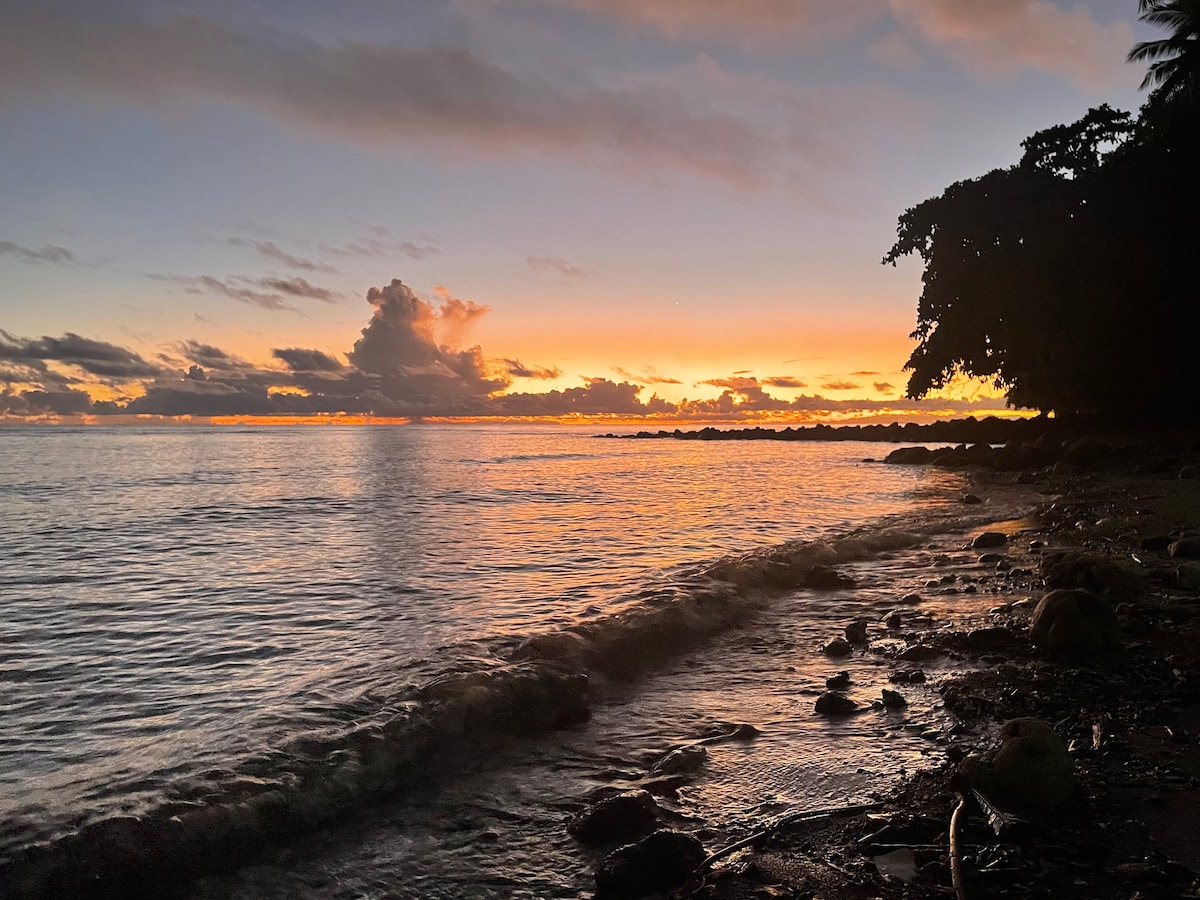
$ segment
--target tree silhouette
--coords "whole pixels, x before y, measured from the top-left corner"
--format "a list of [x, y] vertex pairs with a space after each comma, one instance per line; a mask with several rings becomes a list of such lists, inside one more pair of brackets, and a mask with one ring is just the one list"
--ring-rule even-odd
[[1149, 67], [1141, 85], [1142, 89], [1152, 88], [1147, 105], [1149, 115], [1175, 120], [1196, 116], [1200, 111], [1200, 0], [1139, 0], [1140, 19], [1147, 23], [1171, 29], [1172, 33], [1168, 38], [1137, 43], [1128, 55], [1129, 62], [1149, 62]]
[[908, 362], [908, 396], [920, 397], [943, 386], [959, 372], [992, 379], [1013, 404], [1066, 416], [1171, 417], [1198, 406], [1191, 383], [1192, 341], [1181, 324], [1198, 301], [1194, 257], [1200, 234], [1194, 210], [1200, 207], [1200, 181], [1190, 155], [1119, 111], [1101, 105], [1075, 123], [1043, 130], [1023, 142], [1025, 153], [1019, 164], [953, 185], [899, 217], [897, 241], [883, 261], [894, 264], [908, 254], [920, 256], [925, 267], [913, 338], [919, 342]]

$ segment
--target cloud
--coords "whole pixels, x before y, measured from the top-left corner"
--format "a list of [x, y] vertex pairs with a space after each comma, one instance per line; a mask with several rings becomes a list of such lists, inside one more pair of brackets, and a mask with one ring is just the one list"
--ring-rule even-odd
[[214, 294], [271, 311], [300, 312], [287, 298], [312, 299], [327, 303], [338, 303], [341, 297], [336, 292], [315, 286], [300, 277], [289, 278], [232, 276], [222, 279], [207, 275], [189, 276], [150, 274], [151, 279], [178, 285], [189, 294]]
[[881, 15], [880, 4], [874, 0], [742, 0], [736, 3], [725, 0], [551, 0], [559, 5], [652, 28], [670, 37], [695, 36], [740, 40], [750, 39], [789, 40], [799, 35], [828, 32], [867, 22]]
[[191, 340], [186, 340], [178, 343], [175, 348], [186, 360], [209, 369], [226, 370], [236, 370], [245, 368], [247, 364], [243, 361], [214, 346]]
[[[844, 160], [854, 144], [849, 139], [833, 153], [830, 119], [856, 120], [866, 113], [886, 114], [892, 108], [868, 91], [862, 96], [798, 89], [760, 77], [704, 81], [689, 66], [664, 76], [621, 73], [608, 83], [593, 83], [580, 74], [544, 76], [523, 69], [519, 74], [462, 49], [361, 43], [322, 44], [296, 36], [241, 32], [209, 18], [177, 15], [152, 18], [92, 8], [87, 15], [61, 15], [29, 0], [18, 0], [0, 30], [0, 103], [54, 94], [106, 98], [174, 112], [187, 100], [233, 103], [308, 129], [323, 139], [335, 138], [363, 145], [402, 145], [438, 155], [552, 157], [608, 170], [684, 172], [721, 179], [744, 188], [796, 181], [806, 172], [809, 191], [821, 183], [808, 170]], [[343, 250], [371, 253], [372, 244], [359, 241]], [[409, 244], [403, 251], [416, 258], [431, 248]], [[804, 5], [810, 11], [847, 2]], [[756, 7], [780, 5], [758, 0]]]
[[44, 263], [59, 265], [67, 265], [77, 263], [77, 259], [70, 250], [56, 245], [46, 245], [38, 249], [29, 248], [10, 241], [0, 241], [0, 256], [13, 256], [24, 262], [33, 264]]
[[678, 379], [656, 374], [651, 367], [646, 367], [645, 374], [639, 376], [619, 367], [613, 367], [613, 371], [625, 379], [634, 383], [646, 385], [657, 384], [667, 384], [678, 385], [683, 383]]
[[821, 384], [822, 390], [841, 391], [858, 390], [862, 386], [853, 382], [843, 381], [832, 381]]
[[86, 338], [73, 333], [66, 333], [60, 338], [44, 336], [38, 339], [22, 339], [0, 329], [0, 359], [26, 365], [40, 371], [45, 370], [45, 364], [52, 362], [74, 367], [99, 378], [118, 381], [155, 376], [161, 371], [160, 367], [153, 365], [134, 352], [110, 343]]
[[224, 242], [230, 246], [254, 248], [262, 257], [281, 263], [291, 269], [329, 274], [337, 274], [338, 270], [334, 267], [319, 261], [299, 257], [285, 252], [272, 242], [246, 239], [234, 237], [228, 239]]
[[499, 361], [505, 365], [507, 374], [515, 378], [550, 380], [559, 378], [562, 374], [561, 370], [555, 367], [526, 366], [518, 360], [505, 358]]
[[587, 386], [538, 394], [507, 394], [496, 398], [495, 405], [497, 412], [509, 415], [534, 416], [592, 415], [601, 414], [644, 415], [674, 412], [675, 406], [655, 396], [648, 401], [642, 401], [639, 396], [642, 387], [628, 382], [616, 383], [607, 379], [593, 378], [587, 380]]
[[896, 390], [895, 386], [887, 382], [874, 382], [873, 385], [874, 390], [879, 393], [891, 393]]
[[782, 388], [801, 389], [807, 387], [807, 384], [799, 379], [787, 376], [777, 376], [763, 379], [762, 384], [773, 387]]
[[526, 259], [527, 266], [537, 272], [555, 274], [570, 278], [586, 278], [585, 270], [560, 257], [545, 257], [531, 256]]
[[1083, 85], [1094, 86], [1121, 77], [1126, 52], [1133, 42], [1132, 26], [1123, 20], [1102, 25], [1082, 3], [1072, 5], [1048, 0], [786, 0], [744, 0], [735, 4], [724, 0], [544, 0], [551, 3], [654, 30], [670, 38], [700, 37], [736, 43], [757, 42], [792, 48], [797, 38], [824, 37], [832, 33], [862, 30], [890, 16], [899, 27], [870, 45], [865, 53], [872, 61], [892, 67], [913, 68], [921, 63], [921, 52], [914, 40], [944, 51], [967, 69], [995, 74], [1011, 74], [1025, 69], [1065, 76]]
[[1123, 75], [1125, 56], [1134, 39], [1131, 23], [1118, 20], [1103, 26], [1082, 3], [1066, 10], [1057, 3], [1042, 0], [888, 0], [896, 19], [918, 32], [928, 42], [943, 49], [966, 68], [990, 74], [1011, 75], [1024, 69], [1065, 76], [1084, 86], [1092, 87], [1113, 81]]
[[866, 55], [869, 60], [887, 68], [903, 70], [911, 70], [919, 68], [924, 63], [924, 57], [912, 38], [899, 30], [890, 32], [867, 48]]
[[409, 241], [397, 240], [388, 235], [386, 230], [378, 226], [372, 226], [376, 236], [358, 238], [338, 246], [324, 244], [320, 245], [321, 251], [332, 255], [368, 259], [390, 258], [402, 256], [412, 260], [419, 261], [442, 252], [435, 242], [428, 241], [422, 244], [417, 244]]
[[[158, 354], [162, 364], [148, 362], [132, 350], [67, 332], [62, 337], [22, 338], [0, 330], [0, 415], [17, 417], [138, 415], [177, 416], [303, 416], [341, 413], [387, 417], [472, 416], [565, 416], [594, 415], [659, 416], [698, 420], [734, 420], [776, 414], [807, 418], [867, 412], [894, 412], [898, 401], [907, 409], [972, 412], [1004, 407], [1001, 399], [921, 402], [853, 399], [839, 400], [803, 395], [789, 401], [769, 395], [766, 387], [794, 388], [801, 383], [787, 375], [761, 380], [744, 374], [700, 382], [723, 389], [717, 398], [673, 403], [656, 396], [644, 397], [644, 383], [679, 383], [648, 371], [647, 377], [617, 381], [601, 377], [584, 378], [582, 386], [540, 393], [508, 392], [516, 378], [550, 379], [562, 376], [557, 368], [527, 365], [510, 358], [488, 359], [478, 345], [463, 349], [459, 339], [488, 307], [455, 297], [445, 287], [435, 292], [438, 304], [423, 299], [398, 279], [366, 293], [372, 314], [344, 362], [323, 350], [293, 347], [272, 349], [272, 362], [260, 366], [201, 340], [180, 340]], [[96, 401], [82, 388], [99, 383], [120, 389], [119, 399]], [[829, 389], [848, 390], [855, 386], [831, 381]]]
[[345, 368], [337, 359], [319, 350], [295, 348], [280, 348], [272, 350], [272, 355], [284, 363], [292, 372], [340, 372]]
[[439, 414], [475, 414], [486, 405], [480, 401], [510, 385], [510, 377], [503, 373], [496, 375], [487, 364], [479, 347], [459, 351], [438, 340], [440, 327], [457, 337], [470, 322], [487, 312], [486, 307], [452, 297], [443, 289], [444, 302], [438, 310], [422, 299], [396, 278], [387, 286], [371, 289], [366, 297], [375, 310], [371, 320], [348, 355], [349, 361], [362, 372], [378, 377], [381, 395], [393, 400], [405, 400], [435, 415], [434, 408], [444, 410]]

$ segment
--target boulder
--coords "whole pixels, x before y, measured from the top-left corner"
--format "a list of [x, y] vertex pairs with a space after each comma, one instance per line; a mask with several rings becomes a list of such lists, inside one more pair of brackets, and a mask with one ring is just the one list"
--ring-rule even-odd
[[973, 505], [980, 504], [984, 501], [978, 496], [971, 493], [967, 493], [962, 496], [962, 502], [967, 505]]
[[1033, 815], [1047, 811], [1066, 800], [1074, 787], [1074, 766], [1065, 741], [1044, 721], [1034, 718], [1021, 718], [1006, 722], [1001, 731], [1002, 745], [989, 754], [968, 756], [960, 765], [959, 775], [969, 788], [977, 790], [998, 806], [1010, 812]]
[[891, 709], [899, 709], [907, 706], [907, 700], [898, 692], [888, 689], [882, 689], [882, 702], [885, 707]]
[[602, 860], [596, 872], [596, 900], [623, 900], [667, 893], [682, 885], [707, 857], [701, 841], [690, 835], [672, 830], [658, 830], [635, 843], [615, 849]]
[[1036, 607], [1031, 621], [1030, 636], [1033, 643], [1056, 656], [1087, 657], [1117, 650], [1121, 647], [1119, 625], [1113, 608], [1101, 597], [1088, 591], [1074, 589], [1053, 590], [1044, 596]]
[[660, 809], [653, 796], [645, 790], [633, 790], [604, 799], [576, 815], [568, 824], [567, 829], [570, 834], [582, 842], [587, 844], [624, 843], [643, 837], [656, 829], [659, 819]]

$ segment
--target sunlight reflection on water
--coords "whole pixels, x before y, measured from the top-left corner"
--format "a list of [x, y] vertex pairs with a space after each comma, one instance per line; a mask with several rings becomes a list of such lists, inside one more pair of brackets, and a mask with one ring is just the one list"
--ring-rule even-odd
[[[387, 671], [396, 679], [462, 640], [528, 633], [593, 615], [668, 569], [787, 540], [811, 538], [910, 507], [929, 475], [915, 469], [860, 463], [888, 448], [853, 443], [701, 442], [598, 440], [589, 431], [424, 426], [397, 428], [0, 430], [0, 556], [7, 564], [0, 576], [0, 708], [5, 710], [6, 736], [0, 743], [0, 809], [50, 817], [90, 810], [141, 809], [181, 776], [224, 772], [240, 758], [278, 746], [291, 730], [320, 721], [313, 700], [333, 709]], [[940, 473], [948, 490], [958, 476]]]

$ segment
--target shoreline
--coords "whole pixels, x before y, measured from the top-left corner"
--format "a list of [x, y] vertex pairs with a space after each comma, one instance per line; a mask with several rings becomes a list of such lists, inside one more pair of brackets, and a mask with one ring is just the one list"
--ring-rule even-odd
[[[1012, 534], [998, 561], [1002, 567], [1033, 564], [1032, 590], [1009, 587], [991, 615], [910, 635], [920, 647], [984, 667], [934, 684], [955, 723], [937, 738], [940, 759], [879, 798], [874, 808], [808, 818], [759, 834], [678, 889], [672, 897], [726, 900], [754, 897], [870, 898], [1013, 897], [1150, 898], [1196, 896], [1200, 866], [1200, 762], [1193, 753], [1200, 735], [1200, 684], [1190, 680], [1200, 661], [1200, 565], [1173, 541], [1200, 534], [1200, 481], [1194, 477], [1200, 453], [1191, 447], [1087, 443], [1088, 452], [1032, 470], [998, 471], [985, 462], [970, 472], [979, 486], [1000, 482], [1042, 485], [1058, 498], [1035, 511], [1036, 524]], [[959, 770], [964, 757], [994, 750], [1002, 723], [1027, 716], [1047, 721], [1068, 744], [1074, 765], [1074, 784], [1068, 799], [997, 833], [974, 802], [965, 807], [956, 830], [949, 825], [959, 796], [968, 789]], [[1106, 596], [1115, 609], [1122, 633], [1122, 651], [1084, 659], [1057, 659], [1029, 643], [1029, 623], [1035, 601], [1051, 588], [1073, 583]], [[960, 837], [957, 884], [951, 870], [950, 831]]]

